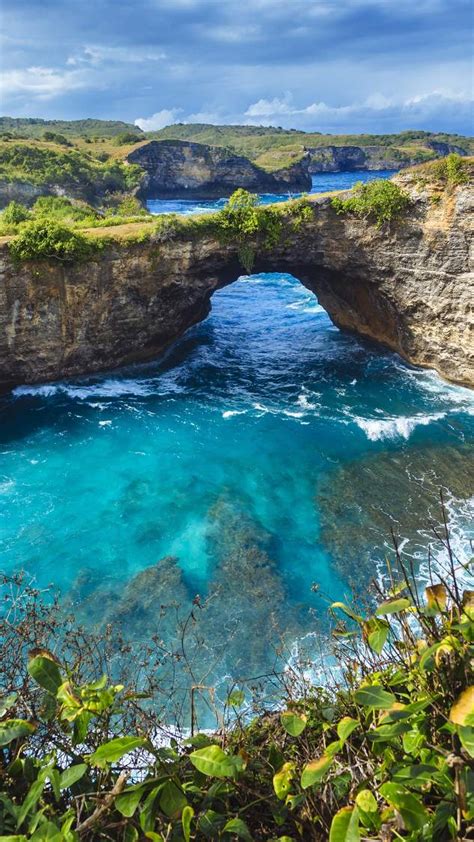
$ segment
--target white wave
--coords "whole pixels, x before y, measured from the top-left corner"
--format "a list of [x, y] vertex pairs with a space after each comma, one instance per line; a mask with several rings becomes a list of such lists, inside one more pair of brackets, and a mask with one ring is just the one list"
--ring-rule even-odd
[[[126, 379], [118, 379], [114, 378], [91, 384], [75, 385], [63, 383], [49, 384], [38, 386], [18, 386], [13, 391], [14, 397], [21, 397], [26, 395], [44, 397], [50, 397], [63, 394], [73, 399], [88, 401], [95, 398], [113, 398], [125, 396], [133, 396], [142, 397], [157, 394], [177, 393], [183, 391], [178, 385], [170, 381], [159, 380], [159, 389], [157, 381]], [[102, 408], [99, 403], [90, 404], [95, 407]]]
[[300, 420], [307, 414], [304, 411], [288, 409], [282, 409], [274, 407], [268, 407], [259, 403], [254, 403], [253, 408], [261, 415], [269, 414], [279, 416], [281, 416], [298, 420], [300, 424], [308, 424], [309, 422]]
[[110, 420], [102, 420], [98, 422], [98, 425], [101, 427], [107, 427], [112, 425], [112, 421]]
[[470, 414], [474, 413], [474, 390], [458, 384], [449, 383], [441, 378], [435, 371], [427, 370], [409, 369], [401, 363], [395, 363], [396, 368], [404, 374], [407, 379], [415, 380], [416, 385], [432, 396], [440, 400], [444, 403], [452, 404], [455, 408], [460, 407]]
[[398, 437], [408, 440], [414, 430], [418, 426], [426, 426], [433, 422], [441, 419], [445, 417], [447, 413], [441, 412], [431, 414], [419, 415], [408, 417], [404, 416], [381, 419], [367, 419], [356, 416], [352, 419], [361, 428], [366, 435], [369, 441], [377, 441], [387, 439], [394, 439]]
[[58, 393], [59, 387], [57, 384], [46, 384], [41, 386], [25, 385], [16, 387], [12, 391], [13, 395], [20, 397], [24, 395], [39, 396], [47, 397], [52, 396]]
[[[298, 397], [297, 402], [298, 406], [305, 410], [313, 411], [321, 407], [319, 403], [314, 403], [310, 401], [305, 393], [301, 393]], [[313, 393], [311, 397], [321, 397], [320, 393]]]
[[222, 418], [227, 419], [237, 415], [245, 414], [247, 410], [227, 410], [222, 413]]
[[286, 309], [298, 310], [300, 312], [305, 313], [309, 313], [313, 314], [319, 312], [325, 312], [323, 307], [318, 304], [317, 300], [309, 297], [305, 297], [305, 298], [299, 301], [293, 302], [290, 304], [286, 305]]

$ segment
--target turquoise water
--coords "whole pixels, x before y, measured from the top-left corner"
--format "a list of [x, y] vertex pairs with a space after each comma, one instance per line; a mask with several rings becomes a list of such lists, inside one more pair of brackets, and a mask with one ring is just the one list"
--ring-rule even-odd
[[[442, 382], [435, 374], [411, 369], [395, 355], [337, 330], [309, 291], [288, 274], [245, 277], [214, 295], [210, 318], [187, 333], [164, 357], [149, 365], [68, 382], [20, 388], [0, 399], [2, 423], [0, 437], [0, 568], [7, 572], [27, 570], [41, 587], [56, 586], [67, 609], [99, 633], [107, 626], [131, 641], [135, 653], [154, 635], [160, 642], [160, 681], [181, 688], [174, 695], [186, 701], [190, 683], [216, 687], [223, 700], [232, 681], [252, 681], [252, 694], [275, 697], [275, 675], [302, 663], [313, 674], [327, 653], [327, 604], [352, 592], [366, 595], [372, 579], [383, 574], [384, 557], [392, 555], [392, 529], [404, 552], [418, 562], [420, 580], [426, 576], [427, 547], [440, 520], [439, 492], [443, 487], [455, 552], [461, 561], [469, 557], [474, 490], [474, 393]], [[391, 171], [313, 175], [313, 193], [349, 188], [357, 181], [391, 176]], [[152, 213], [195, 213], [223, 208], [226, 201], [185, 200], [149, 200]], [[433, 566], [444, 564], [445, 548], [435, 545]], [[261, 203], [285, 200], [288, 195], [264, 194]], [[182, 658], [181, 631], [186, 623], [186, 663]], [[211, 725], [205, 704], [199, 720]]]
[[[354, 172], [346, 171], [335, 173], [319, 173], [312, 176], [312, 186], [311, 193], [329, 192], [334, 190], [349, 189], [358, 181], [365, 182], [381, 178], [388, 178], [395, 174], [390, 169], [370, 172]], [[227, 199], [206, 200], [186, 199], [148, 199], [147, 204], [148, 210], [154, 214], [172, 213], [187, 214], [210, 212], [221, 209], [227, 204]], [[260, 204], [266, 204], [283, 201], [290, 197], [294, 198], [302, 194], [296, 193], [290, 194], [286, 193], [278, 194], [260, 194]]]
[[242, 278], [213, 296], [213, 311], [206, 321], [190, 330], [165, 356], [152, 364], [62, 383], [20, 387], [1, 398], [0, 499], [1, 569], [8, 572], [26, 568], [42, 587], [54, 582], [79, 616], [98, 627], [109, 621], [137, 640], [151, 633], [157, 625], [171, 648], [177, 646], [174, 622], [162, 607], [177, 603], [185, 613], [197, 593], [210, 604], [199, 612], [200, 628], [207, 641], [205, 657], [194, 648], [196, 659], [214, 683], [224, 676], [255, 676], [294, 656], [295, 643], [326, 627], [326, 597], [341, 598], [352, 585], [364, 591], [387, 552], [391, 525], [407, 543], [405, 550], [425, 557], [429, 516], [436, 520], [438, 487], [445, 486], [456, 551], [461, 556], [469, 551], [469, 498], [474, 493], [472, 463], [474, 393], [442, 382], [435, 374], [412, 369], [393, 354], [335, 329], [313, 295], [291, 276], [274, 274]]

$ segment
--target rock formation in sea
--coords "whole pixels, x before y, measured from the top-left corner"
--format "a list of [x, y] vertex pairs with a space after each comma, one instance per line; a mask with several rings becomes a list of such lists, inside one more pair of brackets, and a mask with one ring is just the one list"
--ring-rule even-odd
[[141, 198], [178, 197], [218, 198], [232, 194], [239, 187], [255, 192], [295, 192], [311, 190], [311, 178], [308, 171], [308, 155], [288, 167], [271, 173], [255, 165], [247, 158], [239, 156], [226, 148], [179, 140], [152, 141], [128, 154], [127, 161], [143, 168], [144, 175], [139, 192]]
[[[337, 214], [328, 196], [307, 202], [311, 212], [300, 224], [294, 226], [291, 205], [281, 205], [284, 235], [270, 248], [257, 237], [252, 244], [255, 250], [254, 272], [290, 272], [315, 294], [336, 325], [385, 344], [413, 364], [431, 367], [452, 381], [474, 385], [474, 339], [472, 249], [473, 187], [467, 183], [443, 190], [429, 185], [415, 169], [396, 176], [411, 197], [411, 206], [397, 219], [379, 228], [369, 219]], [[150, 236], [127, 241], [130, 225], [120, 240], [120, 229], [101, 230], [108, 236], [103, 249], [87, 261], [74, 263], [46, 260], [14, 263], [6, 243], [0, 244], [0, 386], [57, 379], [153, 358], [209, 313], [212, 293], [243, 275], [238, 242], [222, 240], [210, 220], [199, 224], [159, 227]]]

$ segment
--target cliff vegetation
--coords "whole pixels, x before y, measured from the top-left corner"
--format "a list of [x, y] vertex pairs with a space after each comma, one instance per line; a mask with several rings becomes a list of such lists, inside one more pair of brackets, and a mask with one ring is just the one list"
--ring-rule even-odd
[[53, 143], [0, 142], [0, 180], [6, 184], [25, 183], [45, 190], [62, 188], [64, 193], [95, 201], [109, 193], [131, 191], [139, 184], [141, 176], [140, 168], [132, 165], [128, 165], [105, 156], [105, 161], [77, 149], [67, 148], [57, 142], [57, 137]]

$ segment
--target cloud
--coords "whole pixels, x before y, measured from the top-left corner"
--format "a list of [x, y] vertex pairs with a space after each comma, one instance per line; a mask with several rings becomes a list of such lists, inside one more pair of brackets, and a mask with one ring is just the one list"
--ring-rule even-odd
[[133, 123], [144, 131], [155, 131], [177, 122], [180, 114], [182, 113], [183, 109], [179, 108], [174, 108], [170, 109], [163, 109], [159, 112], [155, 112], [150, 118], [138, 118]]
[[49, 67], [34, 66], [19, 70], [10, 70], [3, 73], [1, 79], [2, 90], [10, 96], [16, 96], [24, 94], [32, 95], [41, 100], [46, 100], [65, 93], [85, 87], [87, 82], [82, 73], [75, 71], [67, 71], [55, 69]]
[[[429, 92], [458, 90], [469, 77], [471, 51], [469, 21], [471, 0], [339, 0], [252, 0], [252, 4], [236, 0], [149, 0], [96, 0], [88, 5], [86, 16], [76, 0], [2, 0], [2, 65], [15, 73], [12, 90], [6, 86], [1, 108], [7, 113], [62, 118], [89, 116], [133, 120], [136, 115], [159, 115], [153, 124], [210, 114], [221, 122], [269, 121], [304, 127], [343, 125], [350, 131], [369, 124], [396, 125], [396, 119], [445, 119], [443, 129], [469, 131], [472, 122], [462, 103], [458, 111], [443, 101], [406, 104], [419, 95], [429, 97]], [[42, 78], [33, 86], [31, 68], [39, 67]]]
[[426, 128], [440, 131], [448, 124], [454, 129], [462, 130], [462, 126], [468, 125], [473, 112], [473, 101], [468, 92], [440, 91], [436, 90], [404, 99], [391, 98], [379, 93], [370, 94], [364, 101], [340, 105], [330, 105], [323, 101], [314, 102], [302, 107], [295, 106], [292, 95], [288, 93], [281, 98], [266, 99], [262, 98], [248, 107], [243, 116], [252, 124], [274, 125], [278, 124], [288, 128], [299, 128], [316, 131], [331, 132], [397, 131], [408, 128]]
[[103, 64], [119, 63], [120, 64], [136, 64], [161, 61], [167, 57], [164, 51], [151, 47], [138, 49], [134, 47], [108, 46], [104, 45], [89, 45], [84, 47], [82, 51], [68, 58], [67, 64], [72, 66], [82, 64], [88, 64], [96, 66]]

